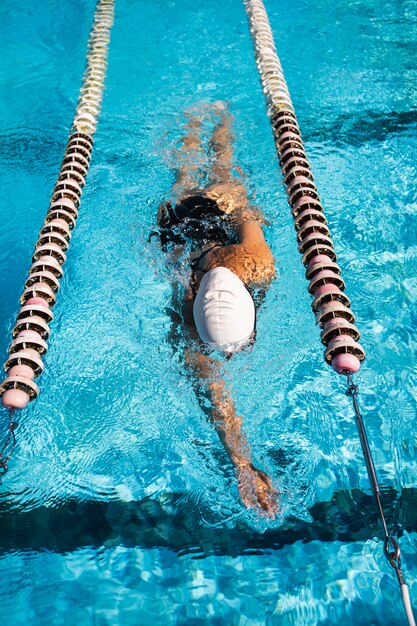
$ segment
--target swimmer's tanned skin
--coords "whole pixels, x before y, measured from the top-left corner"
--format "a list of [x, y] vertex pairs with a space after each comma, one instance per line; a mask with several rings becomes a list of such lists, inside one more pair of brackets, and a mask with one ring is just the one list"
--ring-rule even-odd
[[[245, 186], [233, 173], [233, 154], [231, 128], [231, 117], [222, 103], [213, 106], [213, 113], [218, 120], [210, 139], [209, 152], [213, 157], [209, 168], [206, 163], [208, 157], [204, 150], [201, 136], [203, 117], [201, 111], [189, 113], [184, 135], [176, 155], [177, 169], [172, 195], [176, 204], [197, 196], [213, 201], [233, 228], [235, 242], [226, 245], [213, 241], [205, 242], [203, 248], [192, 254], [199, 256], [206, 250], [193, 273], [190, 285], [182, 303], [182, 318], [191, 338], [197, 338], [192, 309], [193, 301], [200, 282], [205, 272], [217, 267], [225, 267], [234, 273], [249, 289], [255, 285], [266, 288], [275, 276], [274, 259], [264, 237], [262, 226], [262, 217], [256, 209], [250, 206]], [[234, 403], [222, 371], [223, 367], [221, 363], [194, 347], [194, 340], [186, 351], [186, 363], [210, 397], [212, 408], [211, 414], [213, 423], [236, 470], [240, 495], [245, 505], [259, 510], [273, 518], [278, 510], [277, 495], [268, 476], [252, 464], [250, 448], [242, 431], [242, 418], [237, 415]], [[202, 189], [200, 183], [201, 170], [205, 167], [208, 171], [210, 183]], [[162, 205], [158, 219], [160, 226], [164, 209]]]

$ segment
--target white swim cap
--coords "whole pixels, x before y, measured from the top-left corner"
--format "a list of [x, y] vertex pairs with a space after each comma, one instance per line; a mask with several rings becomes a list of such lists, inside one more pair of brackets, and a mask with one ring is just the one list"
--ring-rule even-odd
[[208, 344], [210, 348], [230, 352], [235, 351], [244, 346], [249, 340], [254, 329], [255, 321], [255, 308], [253, 300], [243, 282], [231, 271], [224, 267], [216, 267], [205, 274], [202, 279], [193, 306], [193, 311], [195, 324], [200, 337], [204, 343]]

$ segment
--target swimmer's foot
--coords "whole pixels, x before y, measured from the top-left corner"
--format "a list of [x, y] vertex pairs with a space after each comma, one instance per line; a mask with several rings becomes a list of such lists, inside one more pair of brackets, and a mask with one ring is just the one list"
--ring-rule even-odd
[[212, 103], [212, 108], [215, 112], [222, 113], [226, 113], [228, 110], [228, 106], [226, 102], [221, 100], [219, 100]]
[[221, 182], [210, 183], [205, 189], [205, 195], [210, 199], [215, 201], [219, 209], [226, 214], [230, 214], [237, 210], [241, 211], [243, 207], [247, 207], [249, 203], [245, 186], [239, 180], [228, 180], [226, 175], [225, 179]]
[[248, 460], [243, 460], [237, 464], [237, 473], [239, 492], [244, 503], [247, 508], [261, 509], [263, 514], [270, 518], [274, 518], [278, 511], [278, 493], [272, 486], [271, 480], [265, 473], [253, 466]]

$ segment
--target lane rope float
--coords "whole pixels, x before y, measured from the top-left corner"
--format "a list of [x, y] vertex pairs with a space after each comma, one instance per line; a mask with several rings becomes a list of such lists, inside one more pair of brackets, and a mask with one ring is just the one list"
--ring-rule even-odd
[[363, 419], [359, 409], [358, 396], [359, 391], [353, 380], [353, 374], [359, 371], [366, 354], [358, 341], [360, 336], [345, 288], [327, 222], [301, 136], [299, 127], [282, 67], [278, 57], [268, 16], [262, 0], [244, 0], [255, 50], [255, 57], [267, 106], [267, 113], [272, 126], [275, 144], [297, 235], [298, 248], [306, 270], [305, 275], [309, 282], [308, 289], [313, 298], [312, 307], [317, 323], [321, 328], [321, 340], [325, 347], [324, 359], [339, 374], [345, 375], [348, 381], [347, 394], [352, 400], [359, 437], [369, 480], [376, 503], [379, 517], [383, 531], [384, 553], [390, 564], [396, 572], [408, 621], [411, 626], [416, 626], [411, 606], [408, 587], [405, 582], [401, 567], [400, 547], [395, 537], [389, 533], [380, 498], [380, 489]]
[[60, 170], [53, 190], [49, 207], [35, 247], [32, 262], [20, 301], [21, 306], [12, 333], [12, 340], [8, 350], [8, 358], [4, 367], [6, 378], [0, 383], [0, 393], [3, 405], [10, 411], [7, 437], [0, 451], [0, 474], [6, 473], [9, 460], [16, 442], [15, 435], [17, 424], [14, 418], [16, 411], [23, 409], [39, 395], [39, 388], [33, 380], [42, 373], [44, 366], [42, 359], [47, 351], [47, 342], [50, 332], [49, 325], [53, 319], [52, 309], [55, 304], [68, 248], [77, 221], [82, 192], [88, 171], [93, 147], [93, 137], [96, 130], [104, 89], [110, 33], [114, 18], [114, 0], [99, 0], [95, 10], [93, 24], [89, 36], [85, 70], [77, 106]]

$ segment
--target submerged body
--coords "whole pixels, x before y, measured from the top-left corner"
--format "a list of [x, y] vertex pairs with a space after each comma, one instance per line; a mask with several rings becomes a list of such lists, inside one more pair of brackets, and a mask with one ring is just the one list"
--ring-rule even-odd
[[181, 300], [181, 318], [192, 340], [186, 354], [187, 364], [210, 398], [212, 406], [211, 418], [236, 469], [240, 494], [247, 507], [259, 508], [272, 517], [277, 511], [276, 493], [268, 476], [252, 464], [250, 450], [242, 431], [242, 419], [237, 415], [231, 393], [225, 382], [220, 361], [207, 354], [215, 349], [229, 356], [255, 339], [255, 304], [252, 297], [256, 289], [265, 291], [275, 274], [274, 258], [265, 240], [262, 226], [263, 220], [258, 210], [250, 205], [245, 186], [232, 172], [232, 156], [231, 119], [222, 105], [214, 110], [219, 119], [214, 129], [209, 146], [214, 158], [208, 173], [210, 183], [204, 187], [199, 186], [200, 170], [204, 155], [201, 138], [202, 122], [201, 115], [190, 115], [178, 154], [179, 167], [173, 190], [174, 201], [161, 206], [158, 217], [162, 247], [175, 256], [188, 250], [191, 269], [190, 282]]

